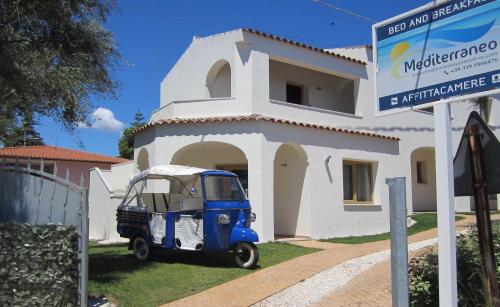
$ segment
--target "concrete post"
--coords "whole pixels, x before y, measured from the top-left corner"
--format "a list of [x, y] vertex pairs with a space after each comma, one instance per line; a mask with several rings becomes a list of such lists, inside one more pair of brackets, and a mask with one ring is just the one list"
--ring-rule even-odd
[[394, 306], [405, 307], [409, 306], [409, 292], [408, 269], [408, 254], [407, 231], [406, 200], [406, 190], [405, 177], [386, 178], [386, 183], [389, 187], [390, 219], [391, 247], [391, 260], [392, 304]]

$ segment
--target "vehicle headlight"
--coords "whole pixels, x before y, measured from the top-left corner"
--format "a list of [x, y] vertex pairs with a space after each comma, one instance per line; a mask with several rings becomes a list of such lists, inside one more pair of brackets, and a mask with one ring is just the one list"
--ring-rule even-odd
[[220, 224], [229, 224], [230, 222], [230, 216], [226, 214], [218, 214], [216, 218], [216, 222]]
[[255, 222], [256, 218], [256, 214], [252, 212], [251, 214], [250, 212], [250, 220], [251, 222]]

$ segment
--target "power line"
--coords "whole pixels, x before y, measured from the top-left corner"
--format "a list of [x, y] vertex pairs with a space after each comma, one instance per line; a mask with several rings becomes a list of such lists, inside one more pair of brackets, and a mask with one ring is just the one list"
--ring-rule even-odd
[[162, 18], [173, 21], [177, 21], [184, 22], [206, 26], [218, 28], [225, 27], [237, 27], [236, 25], [223, 22], [215, 20], [202, 19], [197, 17], [192, 17], [178, 13], [174, 12], [169, 12], [154, 10], [145, 7], [135, 6], [121, 6], [130, 10]]
[[[146, 7], [134, 5], [135, 6], [122, 5], [122, 7], [131, 11], [139, 13], [153, 16], [165, 19], [171, 21], [175, 21], [201, 25], [226, 30], [228, 27], [233, 29], [246, 28], [242, 25], [238, 25], [226, 22], [219, 20], [203, 18], [196, 17], [170, 11], [154, 10]], [[293, 34], [291, 35], [283, 35], [287, 37], [287, 38], [294, 39], [314, 44], [315, 43], [323, 44], [327, 45], [327, 43], [322, 41], [315, 40], [299, 36]]]
[[346, 16], [343, 16], [343, 12], [340, 12], [340, 14], [336, 12], [331, 11], [333, 12], [317, 11], [317, 10], [295, 5], [290, 2], [283, 2], [280, 0], [275, 0], [271, 2], [269, 4], [283, 6], [293, 8], [300, 11], [301, 12], [307, 12], [321, 16], [324, 16], [330, 18], [340, 19], [354, 26], [360, 27], [361, 28], [366, 29], [366, 26], [355, 21], [353, 21], [353, 19]]
[[362, 19], [371, 23], [375, 23], [378, 22], [368, 17], [361, 15], [349, 10], [335, 6], [335, 5], [319, 0], [311, 0], [311, 1], [319, 4], [342, 12], [353, 16], [357, 18]]

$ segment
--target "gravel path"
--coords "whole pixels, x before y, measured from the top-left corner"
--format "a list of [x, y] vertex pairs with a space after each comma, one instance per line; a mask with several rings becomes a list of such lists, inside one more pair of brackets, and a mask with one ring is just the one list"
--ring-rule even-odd
[[[327, 270], [321, 272], [301, 282], [279, 292], [252, 306], [307, 306], [319, 302], [321, 298], [331, 292], [340, 288], [346, 284], [353, 278], [378, 263], [388, 260], [390, 257], [390, 249], [383, 251], [352, 259], [335, 266]], [[411, 244], [408, 247], [409, 252], [415, 251], [435, 244], [437, 243], [437, 238], [426, 240]]]

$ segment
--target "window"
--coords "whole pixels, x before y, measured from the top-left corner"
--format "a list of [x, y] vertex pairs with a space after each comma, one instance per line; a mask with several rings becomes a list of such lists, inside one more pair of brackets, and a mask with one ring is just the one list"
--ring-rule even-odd
[[300, 105], [303, 104], [303, 87], [304, 86], [295, 84], [287, 83], [286, 86], [286, 100], [287, 102]]
[[343, 168], [344, 201], [347, 203], [371, 203], [373, 200], [373, 176], [372, 163], [349, 161], [344, 161]]
[[209, 176], [205, 178], [205, 191], [206, 199], [210, 201], [216, 201], [223, 200], [227, 201], [236, 200], [246, 200], [245, 194], [237, 178], [238, 177], [220, 176]]
[[427, 182], [427, 178], [426, 165], [424, 161], [417, 161], [416, 164], [417, 182], [417, 183], [422, 184], [426, 184]]

